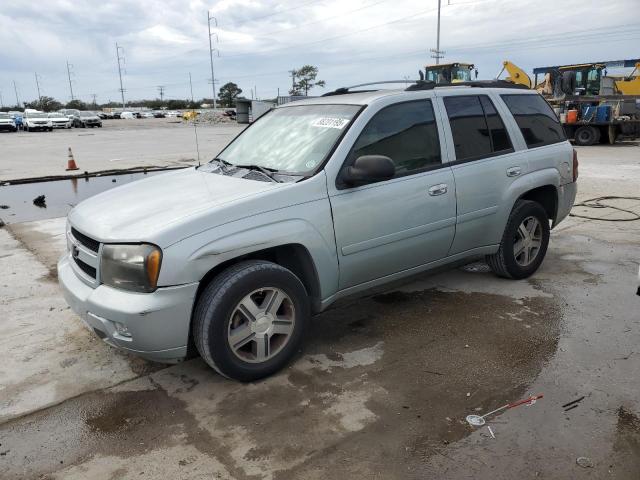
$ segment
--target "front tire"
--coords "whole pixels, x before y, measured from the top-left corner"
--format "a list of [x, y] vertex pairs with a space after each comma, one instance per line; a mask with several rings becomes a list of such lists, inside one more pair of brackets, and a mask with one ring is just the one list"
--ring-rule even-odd
[[497, 253], [487, 256], [486, 260], [493, 272], [500, 277], [515, 279], [523, 279], [529, 277], [538, 269], [545, 257], [549, 241], [550, 231], [548, 215], [543, 207], [537, 202], [525, 200], [518, 200], [510, 215]]
[[576, 130], [574, 138], [576, 145], [581, 146], [590, 146], [598, 142], [600, 138], [600, 131], [592, 126], [581, 126]]
[[310, 315], [310, 305], [308, 295], [300, 279], [286, 268], [268, 261], [253, 260], [240, 262], [224, 271], [212, 280], [203, 291], [195, 307], [193, 319], [193, 335], [196, 348], [204, 360], [223, 376], [245, 382], [252, 381], [271, 375], [285, 366], [300, 348]]

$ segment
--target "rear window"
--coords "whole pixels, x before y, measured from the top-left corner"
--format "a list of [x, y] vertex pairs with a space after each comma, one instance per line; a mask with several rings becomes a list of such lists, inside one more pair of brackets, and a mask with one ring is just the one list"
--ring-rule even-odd
[[493, 104], [487, 96], [466, 95], [445, 97], [444, 101], [452, 133], [456, 155], [456, 161], [470, 161], [511, 152], [513, 149], [504, 125]]
[[533, 148], [560, 142], [566, 139], [563, 129], [554, 112], [545, 100], [540, 95], [527, 95], [507, 94], [501, 96], [507, 106], [513, 115], [528, 147]]

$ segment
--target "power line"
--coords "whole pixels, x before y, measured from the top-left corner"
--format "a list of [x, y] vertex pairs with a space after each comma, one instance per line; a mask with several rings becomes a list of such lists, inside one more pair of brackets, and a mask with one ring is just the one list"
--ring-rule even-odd
[[[218, 37], [216, 33], [211, 33], [211, 20], [213, 20], [217, 28], [217, 20], [215, 17], [211, 16], [209, 11], [207, 11], [208, 22], [209, 44], [210, 63], [211, 73], [211, 81], [213, 97], [213, 106], [215, 112], [216, 106], [216, 100], [215, 81], [213, 61], [213, 55], [214, 49], [219, 57], [219, 50], [213, 48], [212, 43], [212, 36], [216, 36], [216, 41], [218, 41]], [[191, 76], [190, 78], [190, 84], [191, 82]]]
[[161, 85], [157, 87], [159, 92], [161, 102], [163, 101], [164, 97], [164, 93], [165, 87]]
[[299, 9], [309, 5], [322, 2], [324, 0], [310, 0], [310, 1], [303, 3], [297, 5], [297, 6], [286, 9], [281, 10], [268, 14], [262, 16], [256, 17], [251, 18], [239, 24], [233, 24], [234, 27], [237, 27], [241, 25], [251, 23], [261, 19], [268, 18], [274, 16], [291, 11]]
[[68, 79], [70, 91], [71, 101], [75, 100], [74, 99], [74, 95], [72, 86], [71, 73], [71, 67], [74, 66], [70, 64], [67, 59], [67, 67]]
[[121, 57], [121, 51], [124, 56], [124, 49], [118, 45], [116, 41], [116, 48], [118, 68], [120, 87], [119, 92], [120, 90], [122, 101], [122, 105], [123, 111], [125, 108], [125, 101], [124, 94], [125, 90], [123, 87], [122, 76], [121, 59], [124, 63], [124, 57]]
[[40, 104], [42, 100], [40, 91], [39, 80], [37, 72], [34, 72], [35, 80], [37, 89], [38, 97], [38, 101]]

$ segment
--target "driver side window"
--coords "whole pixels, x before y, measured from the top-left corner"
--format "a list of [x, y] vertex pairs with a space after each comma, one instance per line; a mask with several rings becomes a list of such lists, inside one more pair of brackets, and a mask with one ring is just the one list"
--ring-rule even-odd
[[386, 107], [377, 113], [365, 127], [356, 141], [349, 155], [347, 165], [351, 164], [359, 157], [365, 155], [383, 155], [389, 157], [395, 165], [396, 169], [395, 178], [424, 171], [442, 164], [438, 132], [431, 100], [420, 100], [396, 104]]

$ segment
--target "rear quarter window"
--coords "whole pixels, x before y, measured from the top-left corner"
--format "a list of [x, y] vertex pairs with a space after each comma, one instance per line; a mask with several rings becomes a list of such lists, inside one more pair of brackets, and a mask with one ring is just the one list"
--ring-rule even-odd
[[547, 102], [539, 95], [503, 94], [501, 97], [511, 112], [523, 136], [528, 147], [533, 148], [565, 141], [566, 137], [563, 129], [554, 112]]

